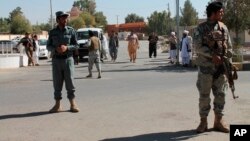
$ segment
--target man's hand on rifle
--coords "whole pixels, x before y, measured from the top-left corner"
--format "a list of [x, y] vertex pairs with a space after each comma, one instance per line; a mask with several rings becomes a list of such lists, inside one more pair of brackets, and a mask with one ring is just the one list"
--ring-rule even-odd
[[220, 65], [224, 62], [223, 61], [221, 57], [217, 55], [213, 55], [212, 58], [212, 62], [216, 65]]

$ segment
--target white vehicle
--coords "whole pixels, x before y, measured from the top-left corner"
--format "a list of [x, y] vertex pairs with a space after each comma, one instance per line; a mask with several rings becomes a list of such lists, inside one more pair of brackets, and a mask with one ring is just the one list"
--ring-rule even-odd
[[89, 35], [88, 31], [90, 30], [94, 32], [92, 33], [96, 34], [94, 35], [100, 38], [98, 39], [102, 39], [103, 30], [100, 28], [80, 28], [82, 29], [78, 29], [77, 32], [77, 39], [79, 46], [79, 50], [78, 48], [79, 54], [79, 58], [81, 58], [85, 56], [88, 56], [88, 47]]
[[39, 58], [44, 58], [48, 59], [49, 57], [49, 52], [46, 47], [47, 45], [47, 39], [40, 39], [38, 40], [39, 46]]

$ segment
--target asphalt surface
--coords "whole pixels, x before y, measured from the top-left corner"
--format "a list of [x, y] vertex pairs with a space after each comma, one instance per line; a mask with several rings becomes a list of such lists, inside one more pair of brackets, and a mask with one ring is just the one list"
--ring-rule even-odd
[[[54, 105], [53, 94], [51, 64], [50, 60], [40, 60], [40, 66], [36, 67], [25, 67], [17, 69], [0, 69], [0, 141], [178, 141], [182, 140], [193, 141], [229, 141], [229, 134], [216, 132], [212, 130], [214, 114], [212, 110], [208, 116], [209, 126], [209, 131], [202, 134], [196, 134], [195, 130], [199, 123], [198, 106], [198, 92], [196, 87], [197, 71], [195, 68], [186, 68], [169, 64], [168, 53], [161, 53], [161, 49], [159, 49], [157, 58], [148, 58], [148, 43], [145, 41], [141, 41], [141, 46], [138, 52], [138, 58], [136, 63], [130, 63], [128, 58], [127, 49], [127, 42], [121, 40], [117, 62], [113, 64], [110, 60], [106, 60], [102, 65], [103, 74], [101, 79], [96, 79], [97, 73], [94, 66], [94, 77], [90, 79], [84, 78], [88, 74], [87, 67], [87, 62], [82, 62], [76, 66], [75, 74], [76, 100], [80, 109], [80, 113], [69, 113], [69, 103], [66, 97], [66, 92], [64, 86], [62, 105], [64, 112], [53, 114], [47, 112]], [[234, 101], [229, 88], [226, 99], [225, 112], [225, 119], [228, 124], [250, 124], [250, 115], [249, 78], [250, 74], [249, 71], [241, 71], [239, 74], [239, 80], [235, 81], [236, 89], [236, 93], [240, 98]]]

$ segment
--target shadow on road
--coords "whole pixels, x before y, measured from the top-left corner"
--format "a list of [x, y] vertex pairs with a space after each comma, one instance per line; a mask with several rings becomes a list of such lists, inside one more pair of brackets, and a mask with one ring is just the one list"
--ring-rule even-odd
[[190, 138], [192, 138], [198, 136], [198, 134], [194, 131], [196, 130], [182, 130], [184, 131], [170, 132], [156, 133], [146, 134], [130, 137], [125, 137], [115, 138], [100, 140], [101, 141], [177, 141], [186, 140]]
[[0, 120], [3, 120], [17, 118], [22, 118], [33, 117], [45, 115], [52, 114], [47, 111], [41, 111], [39, 112], [34, 112], [22, 114], [14, 114], [4, 115], [0, 115]]
[[103, 72], [130, 72], [141, 71], [139, 72], [144, 71], [149, 71], [164, 72], [175, 72], [180, 73], [189, 72], [193, 72], [197, 71], [197, 68], [186, 67], [171, 65], [162, 65], [164, 66], [160, 66], [148, 68], [129, 68], [131, 66], [126, 66], [127, 68], [123, 69], [119, 69], [107, 70], [103, 70]]

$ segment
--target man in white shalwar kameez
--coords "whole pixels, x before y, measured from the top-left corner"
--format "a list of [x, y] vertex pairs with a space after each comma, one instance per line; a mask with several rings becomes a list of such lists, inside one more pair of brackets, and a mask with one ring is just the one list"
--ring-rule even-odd
[[188, 67], [190, 62], [190, 54], [191, 50], [188, 37], [188, 31], [186, 30], [184, 30], [182, 39], [181, 44], [181, 48], [180, 48], [182, 60], [182, 64], [184, 67]]

